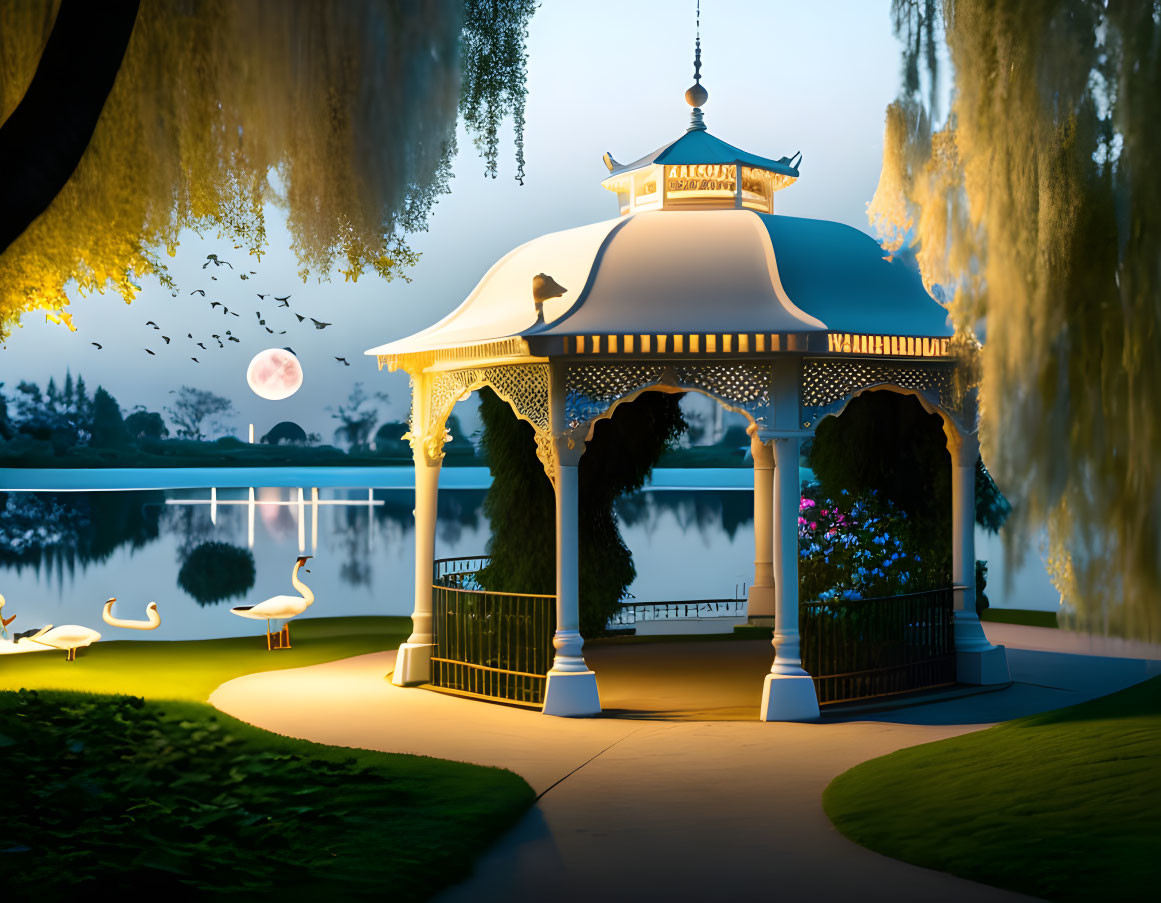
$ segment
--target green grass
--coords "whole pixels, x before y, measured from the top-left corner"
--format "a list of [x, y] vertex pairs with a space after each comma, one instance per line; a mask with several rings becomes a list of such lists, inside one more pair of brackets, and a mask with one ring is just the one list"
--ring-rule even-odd
[[1057, 612], [1053, 611], [1018, 609], [1002, 609], [988, 608], [981, 613], [980, 617], [982, 621], [1051, 628], [1058, 628]]
[[971, 879], [1059, 901], [1094, 899], [1152, 899], [1161, 883], [1161, 677], [1117, 693], [1080, 705], [1012, 721], [981, 732], [907, 749], [861, 764], [837, 777], [823, 794], [827, 815], [846, 836], [880, 853]]
[[255, 636], [201, 641], [102, 641], [78, 651], [77, 661], [68, 663], [63, 652], [43, 652], [6, 656], [0, 660], [0, 690], [54, 689], [143, 696], [151, 700], [168, 699], [204, 702], [218, 685], [234, 677], [256, 672], [304, 666], [397, 647], [410, 634], [410, 619], [397, 617], [295, 619], [291, 625], [291, 649], [273, 652], [265, 650], [264, 625], [255, 621]]
[[241, 893], [245, 898], [332, 899], [384, 898], [419, 901], [467, 874], [473, 860], [533, 802], [534, 793], [523, 779], [507, 771], [430, 758], [327, 746], [275, 735], [222, 714], [204, 701], [219, 683], [243, 674], [307, 665], [396, 647], [411, 629], [406, 618], [344, 618], [295, 621], [290, 651], [267, 652], [263, 637], [181, 642], [101, 642], [79, 653], [77, 662], [66, 662], [63, 653], [47, 652], [0, 658], [0, 719], [0, 786], [4, 786], [0, 858], [8, 891], [47, 900], [62, 899], [89, 888], [180, 899], [217, 892]]

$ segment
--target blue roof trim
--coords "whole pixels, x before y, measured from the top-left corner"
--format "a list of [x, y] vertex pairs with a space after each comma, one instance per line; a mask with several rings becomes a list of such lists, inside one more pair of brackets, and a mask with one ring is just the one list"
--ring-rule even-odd
[[799, 174], [798, 168], [790, 165], [790, 158], [785, 157], [775, 160], [748, 153], [717, 138], [705, 131], [689, 131], [674, 141], [630, 163], [613, 167], [610, 174], [615, 175], [636, 170], [651, 164], [682, 165], [711, 164], [739, 164], [763, 169], [797, 178]]
[[827, 221], [757, 213], [769, 232], [783, 288], [796, 306], [825, 323], [831, 332], [941, 337], [953, 335], [946, 309], [927, 293], [917, 272], [899, 261], [887, 262], [879, 244], [865, 233], [844, 224]]

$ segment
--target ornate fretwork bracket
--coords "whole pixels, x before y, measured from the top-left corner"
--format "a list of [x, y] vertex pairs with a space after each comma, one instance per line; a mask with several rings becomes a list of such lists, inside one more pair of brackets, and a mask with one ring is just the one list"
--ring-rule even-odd
[[593, 423], [610, 415], [619, 403], [633, 397], [642, 390], [656, 387], [682, 391], [697, 391], [713, 397], [729, 409], [743, 414], [760, 427], [766, 425], [771, 412], [772, 365], [748, 360], [728, 363], [675, 363], [578, 364], [567, 366], [565, 392], [565, 422], [571, 432], [587, 434]]
[[814, 428], [823, 417], [840, 413], [854, 396], [865, 390], [877, 387], [897, 388], [918, 394], [930, 409], [939, 410], [954, 420], [959, 429], [966, 433], [974, 433], [977, 416], [976, 394], [974, 389], [959, 399], [954, 389], [954, 362], [919, 362], [911, 363], [805, 359], [802, 365], [801, 390], [801, 409], [804, 427]]
[[[530, 363], [463, 369], [423, 374], [413, 378], [413, 400], [408, 437], [414, 450], [416, 441], [423, 442], [423, 453], [432, 461], [443, 457], [443, 444], [451, 438], [446, 428], [446, 423], [456, 403], [481, 387], [487, 386], [511, 406], [516, 415], [531, 424], [537, 435], [538, 456], [550, 474], [555, 464], [551, 444], [546, 437], [550, 437], [549, 406], [549, 377], [547, 364]], [[419, 391], [426, 393], [422, 400], [416, 399], [417, 379], [424, 383]], [[417, 407], [426, 411], [426, 418], [417, 417]]]

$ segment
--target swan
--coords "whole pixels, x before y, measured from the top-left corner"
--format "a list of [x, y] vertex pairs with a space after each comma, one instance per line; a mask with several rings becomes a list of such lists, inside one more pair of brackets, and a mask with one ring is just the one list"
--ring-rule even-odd
[[[48, 625], [27, 636], [18, 635], [15, 641], [4, 638], [0, 639], [0, 655], [48, 651], [53, 647], [40, 644], [37, 639], [52, 629], [52, 625]], [[11, 623], [11, 618], [7, 623]]]
[[0, 593], [0, 639], [7, 640], [9, 636], [7, 628], [15, 619], [16, 615], [6, 619], [2, 615], [2, 610], [6, 601], [4, 596]]
[[301, 595], [297, 596], [285, 595], [276, 596], [251, 606], [238, 606], [231, 609], [231, 613], [244, 617], [259, 620], [267, 620], [267, 650], [290, 648], [289, 623], [285, 623], [275, 636], [271, 634], [270, 625], [271, 620], [281, 620], [285, 622], [302, 613], [313, 603], [315, 598], [313, 592], [297, 578], [299, 570], [312, 556], [299, 556], [292, 572], [291, 582]]
[[105, 603], [102, 613], [103, 621], [112, 626], [129, 629], [142, 630], [151, 630], [160, 626], [161, 621], [156, 603], [152, 602], [148, 603], [146, 611], [147, 621], [123, 619], [113, 616], [112, 611], [113, 605], [116, 601], [116, 597], [112, 597]]
[[63, 625], [44, 630], [29, 639], [44, 646], [63, 650], [67, 652], [66, 661], [75, 661], [77, 648], [88, 646], [101, 639], [101, 634], [90, 628], [79, 625]]

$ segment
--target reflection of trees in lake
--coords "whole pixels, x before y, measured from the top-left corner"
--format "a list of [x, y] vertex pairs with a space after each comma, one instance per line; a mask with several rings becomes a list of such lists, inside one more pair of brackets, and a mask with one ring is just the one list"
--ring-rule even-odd
[[199, 605], [209, 605], [244, 595], [254, 585], [256, 572], [253, 554], [247, 549], [216, 541], [201, 543], [185, 556], [177, 580], [178, 586], [195, 599]]
[[671, 513], [684, 532], [694, 527], [706, 538], [721, 532], [732, 540], [739, 529], [753, 522], [753, 494], [747, 491], [664, 490], [641, 492], [619, 499], [615, 509], [618, 517], [626, 527], [638, 527], [649, 533], [655, 529], [662, 513]]
[[[481, 525], [482, 503], [487, 490], [456, 490], [441, 492], [438, 498], [437, 527], [440, 542], [451, 544], [459, 542], [464, 532], [479, 529]], [[388, 490], [380, 493], [379, 497], [384, 504], [376, 508], [376, 520], [383, 524], [390, 524], [400, 531], [401, 536], [411, 532], [414, 527], [414, 493], [410, 490]]]
[[372, 561], [370, 543], [370, 531], [372, 527], [367, 507], [331, 507], [331, 523], [327, 532], [327, 548], [343, 558], [339, 570], [340, 579], [346, 584], [354, 587], [371, 585], [372, 579]]
[[72, 577], [78, 565], [84, 570], [89, 564], [104, 561], [123, 545], [138, 549], [159, 537], [159, 515], [164, 496], [162, 492], [81, 492], [77, 493], [0, 493], [0, 563], [20, 572], [25, 566], [55, 574], [59, 585], [67, 574]]

